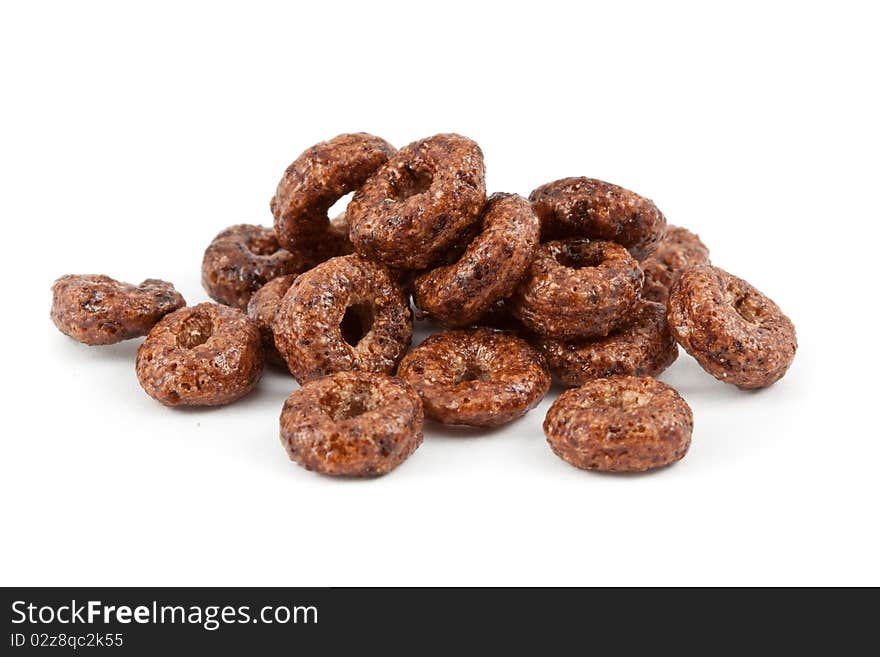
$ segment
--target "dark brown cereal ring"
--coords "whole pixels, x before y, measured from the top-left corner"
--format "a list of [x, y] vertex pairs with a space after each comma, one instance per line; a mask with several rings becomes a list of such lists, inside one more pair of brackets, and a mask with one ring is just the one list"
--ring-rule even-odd
[[267, 363], [287, 369], [286, 363], [276, 349], [273, 329], [275, 314], [284, 296], [296, 278], [296, 275], [285, 275], [272, 280], [255, 292], [248, 303], [247, 312], [248, 317], [256, 324], [260, 331]]
[[638, 264], [622, 246], [611, 242], [580, 240], [549, 241], [541, 245], [525, 277], [509, 301], [510, 310], [528, 329], [540, 335], [562, 339], [603, 336], [622, 325], [639, 299], [643, 276]]
[[584, 339], [566, 342], [549, 338], [536, 338], [535, 343], [546, 359], [550, 371], [557, 380], [568, 386], [578, 386], [591, 379], [617, 375], [656, 376], [672, 364], [678, 356], [678, 347], [666, 321], [666, 308], [661, 304], [648, 301], [641, 301], [623, 327], [602, 338]]
[[448, 331], [432, 335], [405, 356], [398, 369], [398, 376], [414, 387], [422, 399], [427, 416], [442, 423], [488, 427], [501, 425], [518, 418], [537, 405], [549, 389], [550, 377], [539, 353], [524, 340], [510, 333], [483, 328]]
[[528, 201], [520, 196], [512, 194], [494, 194], [489, 199], [481, 214], [479, 226], [481, 230], [454, 264], [437, 268], [419, 276], [414, 282], [414, 299], [417, 307], [442, 324], [452, 327], [471, 325], [487, 312], [496, 302], [509, 296], [522, 278], [533, 258], [539, 241], [540, 224]]
[[409, 144], [394, 155], [354, 195], [347, 209], [347, 217], [351, 225], [350, 236], [357, 253], [395, 268], [410, 269], [424, 269], [438, 262], [444, 254], [477, 219], [486, 200], [483, 155], [476, 142], [456, 134], [440, 134]]
[[646, 258], [663, 236], [666, 224], [665, 218], [653, 202], [617, 185], [586, 177], [573, 177], [559, 180], [540, 186], [531, 193], [530, 199], [542, 224], [542, 239], [547, 240], [574, 237], [585, 237], [593, 239], [613, 241], [626, 247], [637, 260]]
[[250, 296], [269, 281], [282, 275], [299, 273], [311, 267], [332, 254], [316, 252], [307, 256], [292, 254], [280, 246], [273, 230], [263, 226], [240, 224], [226, 229], [217, 235], [205, 251], [202, 264], [202, 285], [210, 297], [216, 301], [242, 310], [246, 309]]
[[186, 305], [184, 299], [171, 283], [155, 279], [147, 279], [137, 286], [115, 280], [105, 275], [65, 275], [56, 280], [52, 286], [53, 298], [50, 317], [61, 332], [86, 345], [106, 345], [145, 335], [165, 315]]
[[286, 361], [291, 372], [300, 383], [322, 375], [352, 370], [391, 374], [410, 343], [412, 334], [412, 316], [407, 300], [387, 269], [354, 254], [329, 260], [298, 277], [285, 295], [276, 313], [274, 326], [276, 346]]
[[672, 286], [683, 272], [690, 268], [705, 264], [710, 264], [709, 251], [697, 235], [683, 228], [669, 225], [666, 234], [649, 257], [640, 264], [645, 276], [645, 280], [642, 293], [643, 298], [665, 304]]
[[673, 388], [652, 378], [623, 376], [595, 379], [565, 392], [553, 403], [546, 416], [543, 427], [550, 447], [556, 455], [578, 468], [612, 472], [638, 472], [666, 466], [683, 458], [690, 445], [693, 426], [693, 417], [690, 407]]
[[360, 187], [396, 150], [382, 138], [364, 133], [354, 133], [341, 135], [308, 148], [285, 171], [270, 205], [275, 221], [275, 230], [282, 246], [295, 253], [310, 249], [326, 240], [328, 228], [328, 211], [337, 200]]
[[182, 308], [168, 315], [155, 325], [137, 352], [136, 373], [141, 386], [152, 397], [167, 406], [216, 406], [230, 403], [244, 396], [254, 388], [262, 373], [264, 361], [259, 329], [248, 317], [236, 309], [213, 303], [202, 303], [193, 307]]
[[761, 388], [773, 384], [785, 374], [792, 362], [797, 348], [795, 326], [774, 302], [748, 283], [716, 267], [704, 265], [684, 272], [671, 290], [668, 302], [667, 318], [676, 340], [708, 372], [718, 379], [745, 389]]
[[413, 453], [423, 440], [423, 414], [421, 402], [415, 391], [398, 378], [366, 372], [339, 372], [307, 382], [286, 400], [280, 418], [280, 438], [291, 459], [307, 469], [330, 475], [365, 476], [383, 475], [397, 467]]

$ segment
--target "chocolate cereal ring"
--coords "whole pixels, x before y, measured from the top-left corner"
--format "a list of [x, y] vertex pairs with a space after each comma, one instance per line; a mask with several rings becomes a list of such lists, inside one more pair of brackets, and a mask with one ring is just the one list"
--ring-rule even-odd
[[555, 454], [572, 465], [582, 469], [612, 472], [638, 472], [666, 466], [683, 458], [690, 445], [693, 426], [693, 417], [690, 407], [673, 388], [652, 378], [623, 376], [590, 380], [580, 387], [567, 390], [550, 407], [543, 426], [548, 443]]
[[314, 248], [326, 240], [329, 226], [327, 212], [337, 200], [360, 187], [396, 150], [382, 138], [364, 133], [354, 133], [341, 135], [308, 148], [285, 171], [270, 205], [275, 221], [275, 230], [281, 245], [295, 253]]
[[593, 239], [613, 241], [626, 247], [637, 260], [644, 260], [664, 235], [666, 219], [653, 202], [619, 186], [599, 180], [582, 177], [573, 177], [559, 180], [543, 185], [534, 190], [529, 197], [542, 224], [542, 240], [549, 240], [573, 237], [585, 237]]
[[138, 351], [136, 361], [136, 374], [141, 386], [152, 397], [166, 406], [216, 406], [230, 403], [244, 396], [254, 388], [262, 373], [264, 360], [259, 330], [253, 322], [238, 310], [214, 303], [202, 303], [193, 307], [182, 308], [167, 316], [154, 326]]
[[281, 247], [272, 229], [263, 226], [240, 224], [226, 229], [217, 235], [205, 251], [202, 264], [202, 284], [211, 299], [244, 311], [252, 294], [269, 281], [283, 275], [299, 273], [313, 266], [320, 260], [331, 256], [326, 253], [316, 252], [307, 256], [296, 256]]
[[478, 145], [471, 140], [456, 134], [440, 134], [410, 144], [396, 153], [354, 195], [347, 209], [347, 217], [351, 225], [350, 236], [356, 251], [370, 259], [380, 261], [391, 267], [407, 269], [424, 269], [438, 262], [444, 254], [477, 219], [486, 200], [483, 155]]
[[557, 380], [568, 386], [579, 386], [591, 379], [616, 375], [657, 376], [674, 362], [678, 355], [678, 346], [667, 324], [665, 305], [648, 301], [641, 301], [623, 326], [605, 337], [566, 342], [549, 338], [536, 338], [535, 343], [546, 359], [550, 371]]
[[405, 356], [398, 370], [398, 375], [418, 392], [423, 402], [427, 416], [442, 423], [488, 427], [501, 425], [518, 418], [537, 405], [549, 389], [550, 378], [539, 353], [524, 340], [512, 334], [487, 328], [473, 328], [448, 331], [432, 335]]
[[489, 310], [494, 303], [509, 296], [522, 278], [534, 255], [539, 241], [540, 224], [526, 199], [514, 194], [493, 194], [480, 215], [480, 232], [454, 264], [437, 268], [419, 276], [414, 283], [414, 299], [417, 307], [442, 324], [452, 327], [471, 325]]
[[338, 372], [306, 383], [286, 400], [280, 418], [280, 438], [291, 460], [310, 470], [329, 475], [364, 476], [383, 475], [394, 469], [410, 456], [423, 441], [423, 412], [419, 396], [399, 378], [365, 372]]
[[581, 240], [550, 241], [541, 245], [525, 277], [510, 300], [510, 310], [528, 329], [540, 335], [567, 340], [582, 337], [602, 337], [623, 324], [639, 298], [643, 276], [638, 264], [622, 246], [611, 242]]
[[642, 294], [643, 298], [665, 304], [672, 286], [683, 272], [690, 268], [705, 264], [710, 264], [709, 251], [697, 235], [683, 228], [669, 225], [665, 237], [660, 241], [651, 255], [640, 264], [645, 276]]
[[387, 269], [355, 254], [331, 259], [298, 277], [285, 295], [275, 315], [275, 343], [294, 377], [301, 383], [321, 375], [352, 370], [391, 374], [410, 343], [412, 334], [412, 315], [407, 300]]
[[271, 280], [252, 295], [247, 307], [247, 316], [259, 327], [267, 363], [287, 369], [286, 363], [276, 349], [273, 329], [275, 314], [284, 296], [296, 278], [296, 275], [285, 275]]
[[670, 291], [667, 315], [670, 327], [677, 341], [708, 372], [718, 379], [745, 389], [761, 388], [773, 384], [785, 374], [792, 362], [797, 348], [795, 326], [774, 302], [748, 283], [716, 267], [704, 265], [684, 272]]
[[50, 317], [61, 332], [84, 344], [91, 345], [106, 345], [145, 335], [165, 315], [186, 305], [184, 299], [171, 283], [155, 279], [148, 279], [136, 286], [115, 280], [105, 275], [65, 275], [56, 280], [52, 287], [53, 298]]

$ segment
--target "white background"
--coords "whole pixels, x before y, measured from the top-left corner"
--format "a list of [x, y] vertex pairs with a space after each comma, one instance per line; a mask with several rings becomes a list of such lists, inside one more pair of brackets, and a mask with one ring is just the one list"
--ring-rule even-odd
[[[877, 511], [880, 450], [875, 268], [878, 234], [877, 22], [869, 3], [739, 3], [726, 10], [704, 4], [447, 2], [438, 3], [143, 4], [9, 2], [0, 11], [0, 189], [4, 286], [0, 578], [6, 585], [677, 584], [879, 584]], [[253, 396], [223, 409], [192, 411], [165, 409], [140, 391], [132, 363], [139, 341], [88, 349], [59, 334], [49, 320], [50, 284], [64, 273], [104, 273], [134, 283], [151, 276], [172, 280], [191, 303], [206, 299], [198, 281], [201, 252], [217, 231], [237, 222], [272, 223], [267, 203], [285, 166], [312, 143], [358, 129], [376, 133], [400, 146], [433, 133], [455, 130], [479, 141], [487, 159], [488, 189], [526, 193], [544, 181], [581, 174], [616, 182], [652, 198], [672, 222], [696, 230], [711, 248], [715, 263], [751, 281], [777, 301], [798, 326], [800, 349], [788, 376], [769, 390], [747, 394], [710, 378], [685, 353], [664, 376], [692, 404], [696, 424], [691, 452], [679, 465], [641, 477], [580, 472], [551, 454], [539, 426], [555, 391], [525, 419], [488, 435], [429, 426], [424, 444], [398, 471], [375, 481], [340, 481], [315, 475], [289, 462], [277, 438], [277, 417], [293, 379], [269, 370]]]

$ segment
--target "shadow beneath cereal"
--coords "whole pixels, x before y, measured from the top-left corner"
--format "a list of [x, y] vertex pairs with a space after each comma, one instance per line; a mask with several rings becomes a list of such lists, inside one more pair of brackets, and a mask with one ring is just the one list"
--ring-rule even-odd
[[748, 390], [742, 390], [734, 385], [726, 383], [717, 379], [702, 369], [697, 361], [682, 350], [676, 362], [656, 378], [673, 387], [685, 398], [692, 397], [696, 399], [712, 398], [717, 399], [740, 399], [751, 396], [758, 395], [768, 389]]
[[445, 424], [429, 419], [425, 420], [424, 426], [425, 440], [440, 441], [446, 440], [453, 441], [482, 440], [489, 439], [507, 430], [518, 423], [523, 418], [519, 418], [512, 422], [496, 427], [478, 427], [463, 425], [453, 425]]
[[280, 413], [285, 400], [299, 387], [294, 378], [285, 372], [271, 371], [267, 369], [258, 383], [255, 389], [242, 398], [231, 403], [219, 406], [184, 406], [168, 407], [173, 411], [185, 414], [212, 413], [231, 408], [235, 410], [242, 411], [249, 409], [258, 409], [262, 412], [269, 412], [276, 416]]
[[130, 362], [133, 368], [137, 352], [144, 339], [143, 337], [131, 339], [108, 345], [98, 345], [92, 346], [84, 344], [59, 332], [51, 337], [50, 349], [70, 358], [85, 359], [95, 362]]
[[674, 468], [678, 462], [677, 462], [653, 469], [640, 472], [610, 472], [594, 470], [581, 470], [586, 476], [596, 476], [611, 479], [634, 479], [658, 477]]

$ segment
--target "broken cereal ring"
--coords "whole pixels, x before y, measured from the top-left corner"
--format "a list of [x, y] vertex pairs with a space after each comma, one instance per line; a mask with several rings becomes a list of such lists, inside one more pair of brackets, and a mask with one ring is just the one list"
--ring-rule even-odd
[[53, 298], [50, 317], [62, 333], [84, 344], [91, 345], [106, 345], [145, 335], [165, 315], [184, 306], [186, 302], [171, 283], [156, 279], [147, 279], [137, 286], [121, 282], [104, 275], [65, 275], [56, 280], [52, 287]]

